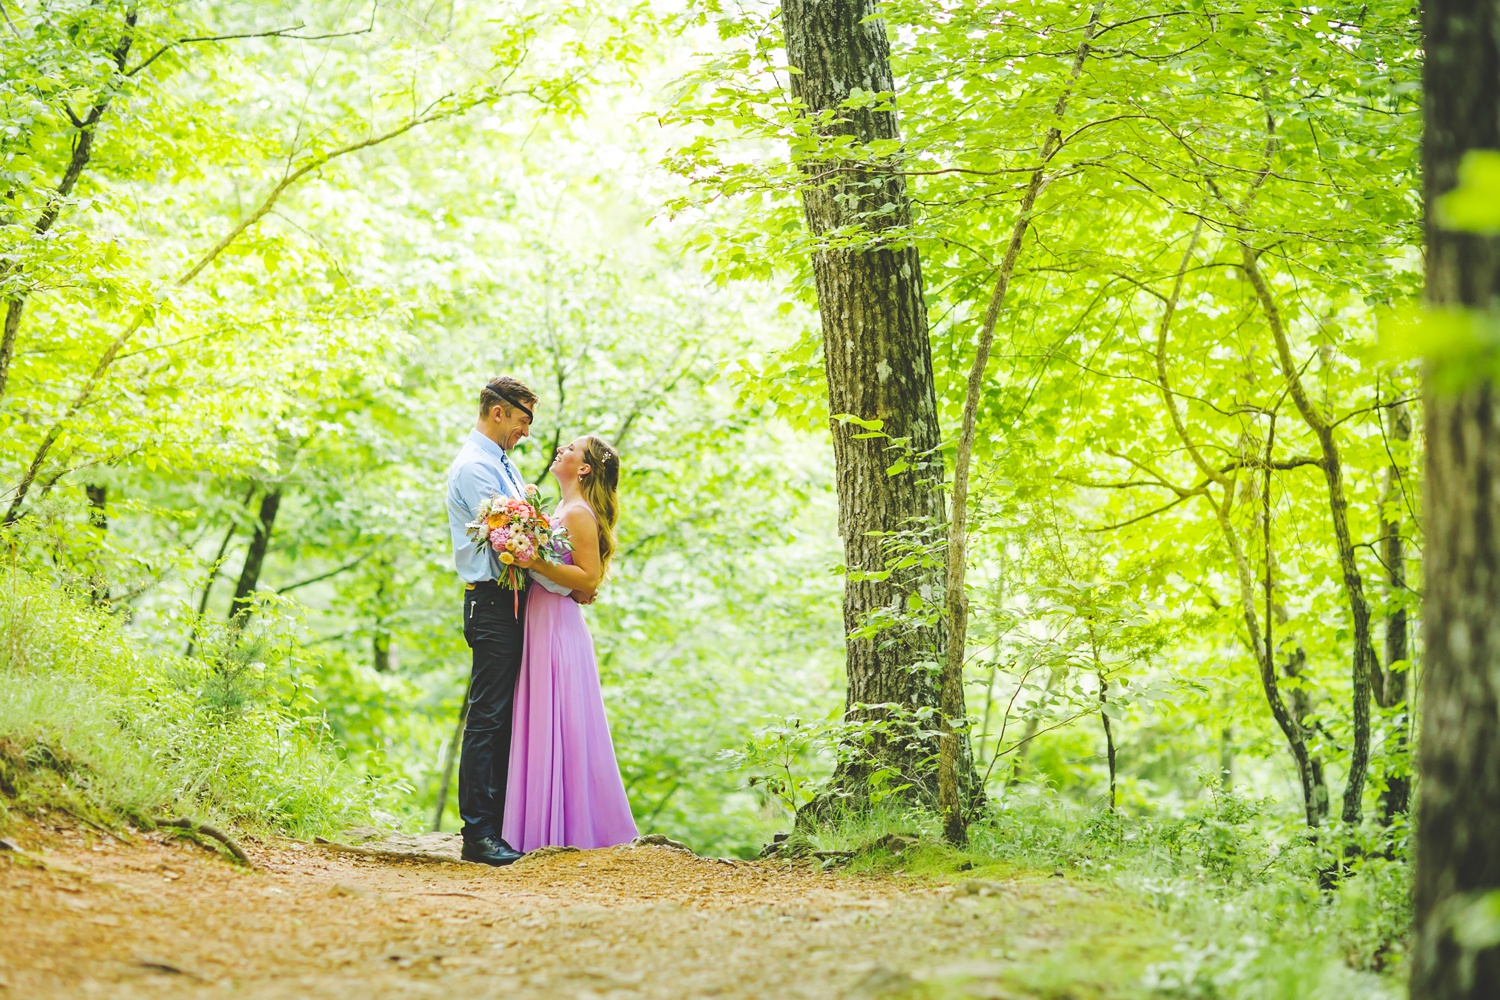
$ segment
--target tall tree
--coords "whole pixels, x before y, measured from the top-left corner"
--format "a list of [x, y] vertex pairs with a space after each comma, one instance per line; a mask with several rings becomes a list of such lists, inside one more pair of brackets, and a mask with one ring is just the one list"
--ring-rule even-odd
[[[1415, 889], [1416, 946], [1412, 964], [1411, 995], [1422, 1000], [1450, 1000], [1500, 996], [1500, 947], [1494, 905], [1500, 891], [1500, 851], [1494, 833], [1500, 826], [1500, 622], [1494, 611], [1500, 604], [1500, 400], [1493, 372], [1493, 354], [1484, 354], [1488, 366], [1475, 376], [1475, 358], [1432, 362], [1427, 373], [1426, 406], [1428, 528], [1424, 632], [1426, 651], [1423, 723], [1420, 736]], [[1460, 163], [1473, 150], [1500, 150], [1500, 7], [1457, 0], [1429, 0], [1423, 12], [1426, 37], [1424, 167], [1428, 251], [1427, 297], [1432, 307], [1492, 310], [1500, 288], [1500, 239], [1494, 233], [1461, 232], [1447, 226], [1440, 199], [1458, 184]]]
[[[978, 345], [968, 378], [954, 466], [953, 496], [949, 532], [946, 595], [950, 637], [941, 678], [941, 698], [944, 717], [939, 764], [939, 794], [947, 840], [959, 845], [966, 840], [965, 820], [958, 793], [958, 736], [953, 721], [962, 717], [962, 690], [968, 614], [965, 590], [967, 539], [966, 531], [968, 486], [978, 409], [997, 324], [1040, 189], [1046, 181], [1045, 165], [1062, 144], [1061, 118], [1080, 75], [1103, 8], [1102, 0], [1093, 9], [1076, 52], [1068, 82], [1054, 106], [1054, 121], [1048, 130], [1038, 158], [1044, 164], [1032, 171], [984, 315]], [[1103, 716], [1105, 729], [1110, 741], [1110, 810], [1114, 810], [1115, 754], [1107, 716]], [[1100, 673], [1100, 702], [1104, 702], [1104, 676]]]
[[[900, 141], [886, 29], [872, 0], [788, 0], [781, 8], [792, 94], [801, 102], [818, 138], [816, 151], [802, 157], [802, 201], [808, 227], [820, 242], [812, 261], [820, 311], [836, 467], [840, 530], [849, 571], [843, 604], [847, 641], [847, 711], [857, 717], [862, 704], [895, 703], [912, 710], [937, 706], [938, 692], [934, 668], [942, 654], [944, 628], [934, 613], [921, 625], [868, 633], [870, 621], [888, 613], [943, 606], [943, 567], [929, 558], [899, 573], [884, 575], [890, 534], [938, 527], [943, 521], [940, 466], [931, 460], [940, 438], [919, 251], [906, 238], [912, 215], [905, 179], [890, 153]], [[905, 741], [887, 748], [891, 763], [932, 795], [929, 749]], [[841, 774], [843, 792], [861, 792], [858, 767]], [[904, 442], [919, 461], [898, 463], [891, 441]], [[839, 420], [842, 415], [878, 423], [883, 436], [867, 433], [869, 425]]]

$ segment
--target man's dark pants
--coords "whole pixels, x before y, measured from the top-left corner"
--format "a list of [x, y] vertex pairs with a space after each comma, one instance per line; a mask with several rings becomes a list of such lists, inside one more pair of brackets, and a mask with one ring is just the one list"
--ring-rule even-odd
[[516, 613], [516, 593], [489, 582], [464, 591], [464, 637], [474, 653], [468, 700], [468, 710], [459, 768], [459, 805], [466, 843], [490, 836], [501, 837], [512, 733], [512, 714], [516, 684], [522, 658], [526, 596], [522, 592]]

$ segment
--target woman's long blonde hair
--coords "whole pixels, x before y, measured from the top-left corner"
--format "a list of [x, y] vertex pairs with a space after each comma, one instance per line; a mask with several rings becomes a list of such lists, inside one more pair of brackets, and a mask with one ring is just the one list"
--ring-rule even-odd
[[582, 461], [591, 467], [590, 473], [581, 478], [580, 484], [583, 497], [592, 507], [597, 519], [602, 574], [606, 572], [616, 548], [615, 527], [618, 517], [618, 488], [620, 465], [618, 454], [614, 447], [597, 435], [587, 435]]

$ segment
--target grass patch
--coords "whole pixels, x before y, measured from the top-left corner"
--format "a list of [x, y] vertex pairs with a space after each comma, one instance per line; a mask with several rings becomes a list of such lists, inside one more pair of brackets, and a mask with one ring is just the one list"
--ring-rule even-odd
[[143, 648], [110, 612], [16, 572], [0, 583], [0, 826], [55, 808], [93, 825], [148, 824], [153, 817], [187, 814], [216, 823], [305, 837], [357, 824], [397, 822], [406, 790], [393, 780], [363, 773], [345, 758], [317, 710], [308, 679], [298, 672], [294, 644], [266, 629], [245, 637], [225, 632], [209, 638], [201, 655], [188, 657]]
[[894, 987], [891, 996], [968, 996], [996, 990], [1026, 997], [1097, 998], [1167, 997], [1197, 1000], [1329, 1000], [1404, 997], [1405, 937], [1409, 923], [1409, 872], [1399, 842], [1391, 853], [1369, 850], [1333, 890], [1319, 889], [1318, 872], [1327, 869], [1340, 838], [1315, 843], [1294, 821], [1280, 818], [1268, 805], [1214, 790], [1183, 815], [1112, 816], [1032, 789], [1014, 789], [983, 822], [971, 826], [969, 844], [961, 849], [942, 842], [937, 817], [918, 811], [889, 811], [843, 818], [820, 829], [795, 831], [779, 853], [854, 874], [909, 878], [930, 884], [954, 884], [1008, 911], [1003, 923], [1010, 929], [979, 962], [993, 965], [979, 977], [960, 975]]
[[1154, 995], [1147, 983], [1152, 965], [1172, 959], [1175, 936], [1169, 921], [1146, 900], [1113, 881], [1005, 855], [979, 826], [972, 844], [960, 849], [941, 840], [939, 819], [920, 810], [884, 810], [848, 815], [815, 829], [797, 829], [788, 838], [777, 855], [824, 866], [851, 876], [897, 878], [925, 886], [953, 886], [952, 921], [960, 921], [989, 909], [987, 923], [1000, 929], [972, 961], [922, 980], [892, 981], [878, 995], [895, 998], [943, 998], [993, 995], [1078, 1000], [1127, 1000]]

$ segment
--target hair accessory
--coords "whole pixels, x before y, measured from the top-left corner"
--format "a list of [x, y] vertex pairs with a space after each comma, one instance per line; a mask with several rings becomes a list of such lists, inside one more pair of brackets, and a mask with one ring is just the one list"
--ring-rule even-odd
[[505, 393], [497, 389], [492, 385], [487, 383], [484, 387], [484, 390], [489, 391], [510, 405], [520, 410], [526, 414], [528, 418], [534, 420], [534, 415], [532, 410], [528, 407], [520, 403]]

